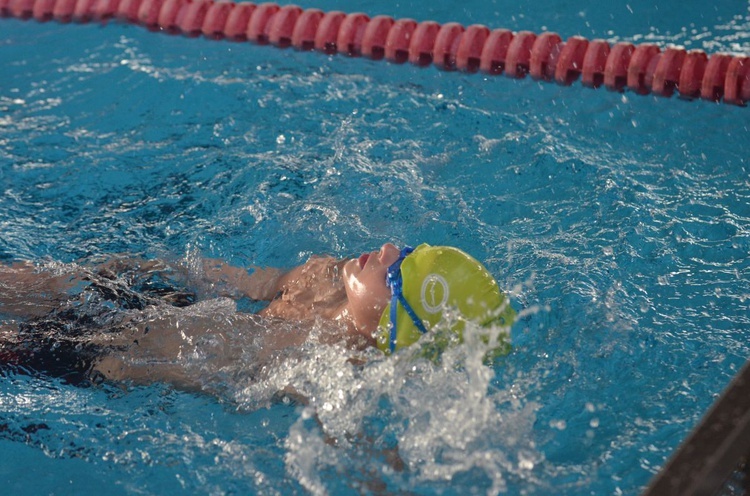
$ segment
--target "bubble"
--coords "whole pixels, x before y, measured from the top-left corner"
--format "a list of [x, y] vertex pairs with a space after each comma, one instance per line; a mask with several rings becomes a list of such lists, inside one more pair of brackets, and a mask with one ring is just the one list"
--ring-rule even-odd
[[533, 470], [535, 465], [534, 460], [525, 453], [526, 452], [521, 451], [518, 456], [519, 460], [518, 465], [521, 470]]
[[549, 422], [550, 427], [560, 430], [565, 430], [567, 428], [567, 424], [565, 420], [559, 419], [557, 420], [553, 420]]

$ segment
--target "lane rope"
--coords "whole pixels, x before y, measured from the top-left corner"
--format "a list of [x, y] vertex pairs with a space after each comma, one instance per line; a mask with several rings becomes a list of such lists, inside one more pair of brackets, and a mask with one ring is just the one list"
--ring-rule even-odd
[[743, 106], [750, 100], [750, 57], [717, 53], [710, 56], [703, 51], [672, 47], [661, 50], [657, 45], [622, 42], [611, 45], [602, 39], [588, 40], [577, 35], [564, 40], [556, 33], [513, 32], [506, 29], [492, 29], [477, 24], [466, 27], [454, 22], [439, 24], [433, 21], [420, 22], [380, 15], [371, 18], [363, 13], [326, 12], [313, 8], [305, 10], [294, 5], [203, 0], [0, 0], [0, 16], [41, 21], [76, 22], [81, 23], [114, 19], [143, 26], [154, 31], [236, 41], [248, 41], [258, 44], [367, 57], [399, 64], [407, 62], [423, 67], [433, 64], [441, 70], [501, 74], [514, 78], [527, 77], [569, 86], [579, 78], [584, 86], [595, 88], [602, 86], [613, 91], [629, 90], [642, 95], [651, 93], [666, 97], [676, 94], [685, 100], [701, 99]]

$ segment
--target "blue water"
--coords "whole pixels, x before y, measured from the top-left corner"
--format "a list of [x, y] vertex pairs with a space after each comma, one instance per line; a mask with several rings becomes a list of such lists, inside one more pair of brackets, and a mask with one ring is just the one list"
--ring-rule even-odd
[[[343, 257], [369, 250], [384, 242], [452, 244], [485, 261], [522, 316], [512, 329], [513, 352], [495, 368], [481, 366], [473, 349], [459, 349], [442, 366], [403, 355], [383, 360], [374, 354], [363, 368], [352, 367], [346, 350], [309, 342], [295, 363], [282, 366], [267, 384], [238, 379], [220, 397], [182, 392], [166, 386], [76, 388], [51, 379], [10, 376], [0, 379], [0, 479], [9, 494], [82, 494], [105, 486], [114, 494], [261, 494], [378, 492], [432, 494], [637, 494], [750, 355], [750, 113], [744, 108], [521, 81], [222, 42], [168, 36], [114, 23], [105, 26], [45, 24], [0, 20], [0, 258], [71, 261], [111, 252], [177, 260], [213, 255], [240, 265], [292, 266], [319, 252]], [[674, 43], [711, 52], [750, 53], [750, 2], [634, 1], [618, 4], [568, 0], [443, 3], [328, 0], [300, 5], [500, 27], [639, 42]], [[292, 381], [312, 400], [308, 407], [271, 401], [274, 390]], [[396, 447], [407, 468], [399, 473], [386, 461], [386, 451]]]

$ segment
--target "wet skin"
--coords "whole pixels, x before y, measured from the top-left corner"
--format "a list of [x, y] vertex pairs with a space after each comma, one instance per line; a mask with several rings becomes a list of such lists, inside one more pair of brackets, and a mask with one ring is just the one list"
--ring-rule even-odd
[[374, 251], [368, 254], [364, 254], [358, 258], [350, 260], [343, 266], [343, 275], [348, 304], [348, 310], [356, 327], [361, 334], [370, 335], [376, 330], [382, 313], [391, 297], [390, 290], [386, 284], [387, 268], [398, 260], [400, 251], [394, 244], [387, 243], [382, 246], [379, 251]]
[[[270, 333], [276, 319], [302, 322], [320, 319], [335, 323], [320, 342], [341, 343], [354, 350], [376, 345], [373, 334], [390, 299], [390, 291], [386, 284], [387, 269], [399, 258], [400, 250], [388, 242], [378, 250], [348, 260], [314, 256], [304, 264], [285, 273], [274, 269], [257, 269], [249, 275], [245, 268], [233, 267], [217, 260], [205, 260], [199, 275], [203, 285], [216, 296], [247, 297], [256, 300], [270, 300], [269, 305], [258, 314], [269, 319], [264, 322], [256, 316], [237, 312], [234, 305], [222, 306], [222, 318], [218, 320], [215, 305], [206, 308], [203, 314], [201, 302], [182, 309], [161, 304], [139, 311], [127, 311], [120, 322], [128, 325], [129, 331], [117, 333], [104, 332], [91, 340], [112, 348], [114, 352], [101, 357], [94, 369], [106, 378], [144, 383], [155, 381], [169, 382], [182, 387], [196, 387], [194, 380], [181, 365], [180, 357], [199, 351], [196, 347], [204, 335], [225, 346], [212, 352], [217, 367], [226, 366], [244, 346], [235, 341], [246, 331], [254, 335], [264, 332], [262, 360], [280, 350], [301, 345], [307, 338], [312, 325], [281, 327]], [[76, 264], [62, 264], [53, 272], [26, 262], [0, 267], [0, 310], [5, 314], [27, 319], [46, 314], [70, 297], [67, 292], [94, 272]], [[180, 270], [157, 261], [137, 260], [137, 266], [145, 271]], [[15, 336], [19, 330], [13, 321], [0, 324], [0, 336]], [[113, 262], [96, 266], [93, 270], [116, 269], [128, 260], [117, 259]]]

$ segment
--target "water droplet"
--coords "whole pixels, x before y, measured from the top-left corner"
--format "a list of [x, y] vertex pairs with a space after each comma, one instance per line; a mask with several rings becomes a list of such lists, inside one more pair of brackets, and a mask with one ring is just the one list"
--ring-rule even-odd
[[639, 309], [642, 313], [646, 313], [648, 312], [650, 307], [649, 302], [645, 298], [641, 298], [639, 302]]
[[526, 456], [522, 451], [518, 456], [519, 456], [519, 461], [518, 465], [521, 470], [532, 470], [534, 467], [534, 461]]
[[560, 430], [564, 430], [567, 428], [567, 424], [565, 420], [560, 419], [558, 420], [553, 420], [549, 422], [550, 427]]

